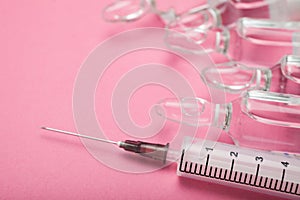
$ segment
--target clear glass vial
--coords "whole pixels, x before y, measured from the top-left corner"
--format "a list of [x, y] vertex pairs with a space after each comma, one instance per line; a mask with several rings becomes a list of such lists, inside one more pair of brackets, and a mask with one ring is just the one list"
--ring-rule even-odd
[[159, 115], [169, 120], [193, 126], [213, 126], [222, 129], [228, 133], [236, 145], [266, 150], [275, 151], [293, 152], [300, 153], [300, 96], [295, 95], [255, 90], [244, 92], [239, 99], [225, 104], [220, 104], [212, 103], [200, 98], [183, 98], [178, 101], [177, 99], [165, 99], [156, 105], [156, 110]]
[[216, 68], [206, 68], [202, 70], [201, 76], [206, 84], [210, 87], [215, 88], [230, 94], [240, 94], [248, 90], [261, 90], [277, 92], [283, 93], [287, 93], [300, 95], [300, 56], [294, 55], [288, 55], [283, 57], [279, 63], [274, 66], [270, 68], [256, 67], [249, 67], [243, 64], [237, 62], [233, 62], [218, 64]]
[[[202, 24], [200, 19], [198, 24], [194, 19], [191, 23], [187, 23], [188, 21], [178, 16], [175, 21], [171, 22], [167, 27], [167, 31], [165, 41], [170, 48], [196, 54], [200, 54], [210, 52], [217, 52], [227, 55], [231, 60], [242, 61], [252, 60], [253, 54], [250, 50], [272, 51], [272, 56], [260, 55], [256, 55], [255, 59], [257, 64], [262, 65], [266, 65], [275, 64], [283, 55], [296, 53], [299, 52], [300, 44], [300, 22], [285, 22], [287, 23], [269, 20], [260, 20], [248, 18], [242, 18], [238, 20], [236, 28], [231, 30], [223, 26], [212, 29], [207, 29], [210, 23], [206, 24]], [[191, 42], [204, 48], [191, 48]], [[247, 45], [252, 45], [251, 48], [243, 48]], [[251, 59], [247, 58], [252, 55]]]
[[277, 21], [291, 21], [300, 19], [300, 11], [299, 13], [300, 5], [300, 1], [296, 0], [239, 0], [217, 1], [211, 0], [208, 7], [198, 11], [199, 15], [201, 14], [209, 19], [207, 20], [211, 22], [211, 27], [217, 27], [221, 25], [230, 26], [234, 24], [239, 18], [246, 17], [260, 19], [269, 19]]

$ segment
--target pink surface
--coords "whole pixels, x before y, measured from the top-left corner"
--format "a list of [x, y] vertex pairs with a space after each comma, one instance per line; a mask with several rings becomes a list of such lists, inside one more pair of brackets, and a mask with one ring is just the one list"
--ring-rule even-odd
[[[1, 94], [0, 115], [1, 124], [0, 129], [1, 138], [0, 143], [0, 199], [184, 199], [259, 199], [265, 199], [270, 197], [264, 195], [214, 184], [181, 178], [176, 176], [176, 164], [155, 172], [137, 175], [119, 172], [103, 165], [93, 158], [86, 150], [78, 138], [61, 135], [44, 133], [39, 127], [46, 125], [76, 132], [72, 110], [72, 95], [74, 83], [82, 62], [96, 45], [113, 34], [136, 27], [163, 26], [154, 15], [147, 16], [142, 20], [129, 24], [110, 24], [103, 21], [100, 16], [102, 8], [112, 0], [100, 1], [91, 1], [47, 0], [15, 1], [1, 0], [0, 5], [0, 44], [2, 69], [0, 75], [0, 90]], [[143, 98], [142, 94], [136, 93], [137, 98]], [[111, 125], [105, 124], [108, 130]], [[140, 108], [147, 104], [141, 103]]]

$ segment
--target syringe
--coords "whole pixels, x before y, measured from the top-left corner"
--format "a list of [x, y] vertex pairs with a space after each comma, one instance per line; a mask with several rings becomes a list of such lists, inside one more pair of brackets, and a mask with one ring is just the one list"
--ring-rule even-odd
[[300, 160], [296, 155], [292, 155], [285, 153], [275, 153], [267, 151], [263, 151], [247, 148], [243, 148], [233, 145], [215, 142], [203, 141], [200, 139], [186, 137], [183, 143], [180, 151], [172, 150], [169, 149], [169, 144], [164, 145], [139, 141], [127, 140], [118, 142], [104, 139], [97, 138], [71, 132], [46, 127], [42, 127], [43, 129], [66, 134], [113, 144], [127, 151], [133, 152], [146, 157], [164, 162], [169, 161], [177, 161], [177, 175], [184, 177], [213, 182], [225, 185], [278, 196], [293, 199], [300, 199]]
[[167, 160], [170, 161], [174, 161], [174, 160], [176, 156], [173, 156], [173, 158], [167, 158], [167, 155], [169, 151], [169, 142], [165, 145], [161, 144], [149, 143], [141, 141], [130, 140], [120, 141], [115, 141], [97, 138], [72, 132], [57, 129], [46, 127], [41, 127], [42, 129], [56, 132], [79, 137], [107, 143], [113, 144], [127, 151], [133, 152], [143, 156], [148, 157], [152, 159], [161, 161], [165, 163]]

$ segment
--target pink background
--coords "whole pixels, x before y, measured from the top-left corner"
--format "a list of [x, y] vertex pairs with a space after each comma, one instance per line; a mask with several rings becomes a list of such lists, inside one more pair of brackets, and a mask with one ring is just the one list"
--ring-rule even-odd
[[[137, 175], [119, 172], [103, 165], [93, 158], [86, 150], [78, 138], [61, 135], [44, 133], [39, 127], [43, 126], [49, 126], [72, 131], [76, 131], [72, 111], [72, 96], [73, 86], [82, 63], [92, 49], [103, 40], [114, 34], [137, 27], [147, 27], [151, 26], [162, 27], [162, 23], [153, 15], [148, 15], [141, 20], [130, 24], [112, 24], [104, 22], [101, 17], [101, 11], [111, 0], [72, 1], [66, 0], [30, 0], [26, 1], [2, 0], [0, 4], [0, 55], [2, 67], [0, 74], [0, 90], [1, 94], [0, 107], [0, 148], [0, 199], [166, 199], [181, 199], [186, 198], [196, 199], [265, 199], [270, 197], [265, 195], [208, 183], [181, 178], [176, 176], [176, 164], [155, 172]], [[176, 8], [183, 11], [196, 3], [188, 0], [185, 5], [179, 5], [179, 1], [174, 1]], [[227, 140], [226, 135], [222, 140]]]

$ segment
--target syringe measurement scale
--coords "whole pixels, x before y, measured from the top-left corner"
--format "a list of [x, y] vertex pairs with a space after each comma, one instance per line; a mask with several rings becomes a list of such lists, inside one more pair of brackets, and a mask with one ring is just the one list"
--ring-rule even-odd
[[[199, 140], [195, 143], [191, 144], [191, 138], [187, 138], [182, 148], [181, 156], [178, 165], [177, 172], [179, 176], [187, 177], [197, 179], [213, 182], [217, 182], [224, 185], [228, 185], [245, 189], [267, 193], [288, 198], [300, 199], [300, 160], [297, 159], [295, 155], [273, 153], [238, 147], [220, 143], [216, 143], [213, 148], [211, 148], [212, 144], [205, 148], [205, 143]], [[203, 150], [202, 154], [206, 154], [205, 156], [200, 155], [201, 149]]]

